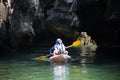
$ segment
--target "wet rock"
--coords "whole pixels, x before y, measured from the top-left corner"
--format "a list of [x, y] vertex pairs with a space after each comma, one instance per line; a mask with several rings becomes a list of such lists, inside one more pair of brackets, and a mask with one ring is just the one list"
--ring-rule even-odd
[[96, 53], [97, 47], [98, 47], [96, 43], [91, 37], [91, 36], [88, 35], [87, 32], [81, 32], [81, 35], [78, 37], [78, 41], [79, 39], [82, 43], [79, 47], [80, 52], [80, 56], [94, 57], [95, 55], [95, 51]]
[[96, 60], [94, 60], [95, 58], [97, 47], [98, 47], [96, 43], [91, 37], [91, 36], [88, 35], [87, 32], [81, 32], [81, 33], [78, 38], [79, 39], [76, 39], [81, 41], [81, 44], [77, 46], [71, 47], [71, 49], [69, 49], [69, 54], [73, 55], [73, 54], [77, 56], [80, 56], [80, 61], [79, 59], [80, 63], [92, 63]]

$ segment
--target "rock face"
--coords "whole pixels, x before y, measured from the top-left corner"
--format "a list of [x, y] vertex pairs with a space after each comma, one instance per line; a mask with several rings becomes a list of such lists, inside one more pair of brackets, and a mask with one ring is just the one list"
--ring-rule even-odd
[[[0, 41], [0, 45], [1, 47], [4, 45], [15, 48], [16, 47], [23, 46], [27, 44], [32, 41], [33, 37], [36, 35], [40, 35], [44, 36], [46, 35], [53, 36], [57, 36], [61, 35], [65, 37], [72, 38], [76, 38], [76, 37], [79, 33], [73, 30], [72, 31], [72, 26], [77, 26], [78, 28], [79, 22], [77, 16], [74, 9], [75, 9], [76, 5], [76, 0], [38, 0], [17, 0], [1, 0], [0, 3]], [[6, 43], [2, 43], [5, 41], [6, 41]], [[74, 36], [71, 36], [72, 35]]]
[[8, 19], [10, 24], [9, 29], [9, 38], [10, 42], [13, 47], [16, 47], [24, 43], [25, 44], [29, 43], [35, 35], [35, 33], [33, 27], [33, 20], [35, 15], [38, 10], [39, 4], [39, 0], [26, 0], [22, 1], [22, 0], [17, 1], [17, 0], [14, 2], [12, 3], [16, 6], [14, 6], [14, 10], [13, 13], [9, 13], [9, 15]]
[[[114, 33], [113, 38], [115, 36], [119, 36], [112, 39], [119, 42], [120, 45], [119, 38], [120, 35], [119, 30], [120, 30], [117, 26], [116, 30], [113, 26], [112, 27], [109, 21], [110, 21], [116, 18], [116, 15], [118, 19], [119, 17], [119, 0], [118, 2], [111, 0], [110, 1], [100, 0], [0, 0], [0, 47], [6, 46], [7, 47], [11, 47], [15, 48], [16, 47], [23, 46], [30, 43], [35, 35], [40, 36], [41, 36], [42, 39], [45, 36], [56, 36], [61, 37], [61, 36], [66, 38], [75, 40], [79, 35], [79, 31], [80, 32], [84, 30], [90, 33], [94, 36], [96, 37], [100, 34], [104, 35], [105, 34], [109, 35], [110, 40], [111, 39], [111, 35], [113, 34], [108, 34], [113, 32], [112, 30], [114, 29]], [[106, 29], [108, 29], [108, 27], [105, 27], [106, 25], [105, 21], [108, 21], [108, 24], [111, 26], [109, 32], [106, 33]], [[104, 33], [102, 33], [96, 30], [100, 30]], [[73, 30], [73, 28], [78, 30], [77, 31]], [[105, 25], [102, 29], [101, 27], [104, 25]], [[118, 23], [119, 25], [119, 21], [117, 18]], [[115, 7], [116, 5], [117, 3], [117, 8]], [[108, 39], [107, 37], [106, 41]], [[113, 25], [115, 24], [114, 22]], [[98, 39], [99, 41], [99, 36]], [[115, 14], [115, 18], [114, 16]]]
[[47, 23], [49, 26], [49, 30], [53, 32], [54, 35], [57, 31], [60, 35], [67, 37], [72, 38], [70, 39], [74, 38], [75, 40], [76, 35], [77, 37], [79, 33], [76, 31], [72, 30], [73, 27], [77, 27], [79, 26], [79, 22], [78, 18], [76, 14], [77, 0], [55, 0], [55, 2], [52, 9], [48, 11], [48, 16], [46, 18]]
[[[0, 45], [0, 46], [4, 47], [5, 45], [11, 47], [15, 48], [16, 47], [29, 43], [32, 39], [35, 34], [33, 27], [32, 28], [33, 22], [33, 18], [35, 17], [33, 17], [37, 11], [39, 6], [38, 3], [39, 5], [39, 0], [23, 0], [25, 1], [19, 0], [20, 1], [14, 0], [9, 0], [5, 1], [1, 1], [0, 6], [0, 13], [1, 11], [0, 20], [0, 24], [1, 28], [0, 29], [1, 33], [0, 35], [4, 37], [3, 39], [0, 39], [1, 40], [0, 43], [2, 43], [2, 45]], [[3, 43], [3, 41], [6, 41], [6, 43]]]
[[6, 24], [7, 17], [8, 13], [7, 15], [8, 11], [8, 10], [2, 1], [1, 3], [0, 1], [0, 47], [1, 49], [4, 45], [5, 46], [7, 40], [7, 36], [8, 30]]

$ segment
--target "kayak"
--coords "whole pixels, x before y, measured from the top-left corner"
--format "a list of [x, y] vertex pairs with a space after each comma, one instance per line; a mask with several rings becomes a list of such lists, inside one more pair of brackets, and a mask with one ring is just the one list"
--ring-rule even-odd
[[71, 60], [71, 57], [69, 55], [65, 54], [61, 54], [59, 55], [55, 55], [50, 57], [49, 59], [51, 63], [66, 63]]

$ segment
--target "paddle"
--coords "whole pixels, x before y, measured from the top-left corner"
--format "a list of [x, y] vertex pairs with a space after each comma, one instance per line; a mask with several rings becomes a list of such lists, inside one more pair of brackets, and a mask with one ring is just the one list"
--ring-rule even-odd
[[[72, 43], [72, 45], [66, 47], [66, 49], [72, 47], [73, 47], [81, 45], [81, 41], [80, 40], [76, 40], [76, 41]], [[40, 61], [45, 59], [46, 58], [52, 54], [47, 54], [49, 55], [41, 56], [40, 56], [34, 59]]]
[[66, 49], [72, 47], [76, 47], [82, 44], [80, 40], [76, 40], [76, 41], [72, 43], [72, 45], [66, 47]]
[[52, 54], [49, 54], [44, 56], [40, 56], [34, 59], [40, 61], [42, 60], [46, 60], [44, 59], [51, 55]]

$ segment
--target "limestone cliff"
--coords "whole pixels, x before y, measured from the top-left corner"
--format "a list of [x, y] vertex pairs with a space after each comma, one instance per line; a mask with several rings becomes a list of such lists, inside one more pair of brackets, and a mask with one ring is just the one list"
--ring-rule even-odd
[[72, 26], [78, 26], [79, 22], [78, 21], [77, 16], [75, 12], [76, 0], [48, 0], [50, 1], [46, 0], [1, 0], [0, 3], [0, 41], [0, 46], [3, 47], [3, 46], [12, 47], [14, 48], [28, 44], [32, 41], [32, 40], [35, 35], [48, 36], [57, 36], [61, 35], [65, 37], [72, 38], [76, 38], [76, 37], [79, 33], [73, 30], [72, 31]]
[[[112, 0], [108, 1], [110, 0], [0, 0], [0, 47], [11, 47], [15, 48], [17, 47], [26, 45], [30, 43], [36, 35], [41, 37], [42, 38], [49, 36], [60, 36], [65, 37], [72, 40], [73, 39], [74, 40], [79, 36], [79, 32], [84, 31], [88, 32], [88, 33], [92, 34], [93, 37], [97, 39], [98, 37], [98, 40], [100, 43], [101, 44], [108, 41], [105, 41], [101, 38], [103, 41], [100, 42], [99, 40], [99, 36], [103, 36], [107, 40], [111, 40], [111, 42], [116, 41], [120, 44], [119, 39], [120, 34], [119, 30], [120, 30], [118, 27], [114, 28], [114, 25], [116, 23], [115, 19], [112, 23], [112, 26], [110, 21], [116, 18], [117, 15], [117, 25], [119, 25], [119, 1], [117, 2]], [[106, 34], [106, 29], [108, 29], [108, 27], [105, 26], [107, 25], [109, 26], [109, 29]], [[111, 38], [111, 35], [113, 35], [113, 38]], [[114, 5], [117, 4], [117, 6]], [[107, 38], [106, 36], [107, 34]], [[115, 35], [115, 39], [114, 37]]]

